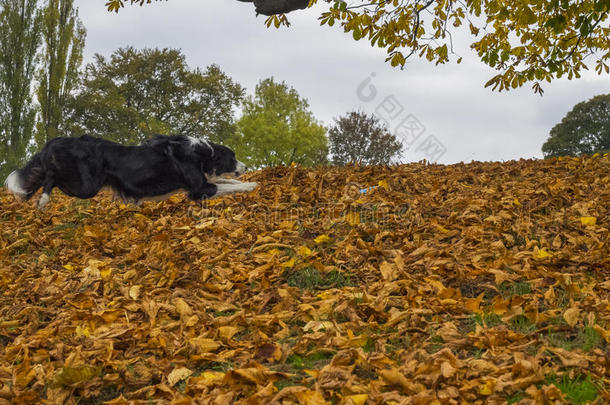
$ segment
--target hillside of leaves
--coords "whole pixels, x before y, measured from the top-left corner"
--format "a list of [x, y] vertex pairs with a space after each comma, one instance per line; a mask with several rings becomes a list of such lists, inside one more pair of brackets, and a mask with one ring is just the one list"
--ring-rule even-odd
[[35, 210], [35, 201], [18, 202], [3, 189], [0, 193], [0, 404], [393, 404], [608, 403], [610, 399], [610, 155], [592, 157], [463, 164], [446, 166], [418, 163], [395, 167], [354, 167], [311, 170], [284, 166], [245, 175], [260, 185], [255, 191], [197, 204], [177, 195], [163, 202], [147, 202], [137, 207], [113, 201], [109, 192], [86, 201], [66, 197], [56, 190], [45, 211]]

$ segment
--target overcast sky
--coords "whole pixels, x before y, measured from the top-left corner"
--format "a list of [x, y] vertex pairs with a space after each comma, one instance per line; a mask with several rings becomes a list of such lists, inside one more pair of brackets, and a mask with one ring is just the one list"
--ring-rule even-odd
[[334, 118], [359, 108], [384, 118], [391, 129], [397, 132], [408, 148], [404, 154], [404, 161], [417, 161], [424, 158], [441, 163], [468, 162], [472, 160], [493, 161], [542, 157], [541, 148], [550, 130], [577, 103], [603, 93], [610, 93], [610, 77], [588, 73], [578, 80], [560, 80], [544, 86], [544, 97], [534, 94], [529, 85], [515, 91], [499, 93], [484, 88], [484, 83], [496, 73], [483, 65], [469, 49], [470, 37], [458, 35], [454, 42], [455, 48], [464, 59], [460, 66], [454, 63], [438, 66], [416, 58], [410, 60], [405, 70], [396, 69], [384, 62], [385, 51], [372, 48], [366, 41], [355, 41], [338, 27], [319, 26], [317, 18], [327, 4], [322, 2], [314, 8], [289, 14], [292, 26], [278, 29], [264, 27], [264, 16], [255, 17], [252, 4], [229, 0], [172, 0], [150, 4], [143, 7], [128, 5], [117, 14], [107, 12], [101, 0], [75, 0], [80, 16], [87, 30], [85, 62], [90, 62], [95, 53], [109, 55], [119, 47], [132, 46], [137, 47], [180, 48], [192, 68], [216, 64], [251, 93], [259, 80], [271, 76], [292, 86], [307, 99], [316, 118], [328, 126]]

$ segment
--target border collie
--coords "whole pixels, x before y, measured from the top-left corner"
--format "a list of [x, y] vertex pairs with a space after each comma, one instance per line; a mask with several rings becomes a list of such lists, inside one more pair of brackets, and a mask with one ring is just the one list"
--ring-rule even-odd
[[84, 135], [78, 138], [62, 137], [53, 139], [22, 168], [11, 173], [4, 183], [17, 198], [28, 200], [41, 186], [43, 190], [37, 206], [42, 209], [49, 201], [51, 191], [55, 186], [68, 195], [83, 199], [93, 198], [103, 187], [110, 187], [116, 195], [125, 201], [137, 203], [143, 200], [160, 200], [180, 191], [186, 191], [189, 198], [196, 201], [231, 193], [252, 191], [257, 183], [246, 183], [223, 177], [228, 175], [234, 177], [244, 174], [247, 166], [235, 159], [235, 153], [229, 148], [189, 136], [169, 136], [157, 135], [139, 146], [125, 146], [103, 139]]

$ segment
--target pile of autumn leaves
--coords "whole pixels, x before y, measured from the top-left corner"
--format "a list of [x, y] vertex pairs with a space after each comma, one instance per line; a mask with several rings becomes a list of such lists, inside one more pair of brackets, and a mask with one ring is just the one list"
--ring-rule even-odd
[[308, 170], [297, 167], [269, 169], [245, 176], [261, 185], [255, 191], [196, 204], [176, 195], [166, 202], [123, 205], [104, 195], [85, 202], [55, 193], [46, 211], [40, 212], [2, 191], [0, 219], [0, 403], [217, 404], [357, 404], [558, 403], [586, 401], [575, 397], [568, 387], [593, 387], [589, 401], [609, 402], [610, 372], [610, 156], [440, 166], [421, 163], [394, 167], [355, 167]]

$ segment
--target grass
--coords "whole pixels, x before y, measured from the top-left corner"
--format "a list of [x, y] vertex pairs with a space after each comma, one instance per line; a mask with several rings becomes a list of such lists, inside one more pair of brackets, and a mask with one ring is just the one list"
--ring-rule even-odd
[[586, 352], [590, 351], [597, 347], [600, 347], [602, 342], [602, 337], [591, 325], [577, 330], [576, 334], [570, 331], [566, 331], [550, 332], [546, 338], [549, 345], [562, 348], [570, 351], [579, 348]]
[[476, 325], [479, 325], [483, 327], [492, 328], [501, 324], [502, 324], [502, 320], [498, 315], [491, 313], [487, 313], [481, 314], [474, 314], [470, 319], [471, 326], [471, 330], [475, 329]]
[[315, 267], [309, 266], [288, 272], [286, 278], [288, 285], [299, 288], [303, 290], [320, 290], [332, 288], [339, 288], [356, 285], [351, 279], [350, 274], [334, 270], [331, 271], [326, 274], [322, 274]]
[[570, 378], [566, 373], [561, 377], [554, 375], [546, 379], [547, 384], [552, 384], [558, 387], [568, 401], [577, 405], [585, 404], [595, 400], [599, 394], [596, 384], [591, 380], [590, 376], [577, 375], [573, 378]]
[[278, 392], [287, 387], [302, 385], [302, 379], [300, 378], [285, 378], [287, 379], [282, 379], [274, 382], [274, 385]]
[[425, 348], [428, 353], [431, 354], [435, 353], [441, 350], [445, 342], [444, 341], [441, 336], [436, 335], [434, 335], [430, 337], [429, 342], [426, 346]]
[[237, 311], [238, 310], [230, 309], [232, 310], [218, 311], [214, 312], [213, 316], [216, 317], [223, 317], [230, 316], [234, 315]]
[[317, 351], [305, 356], [302, 356], [297, 354], [293, 354], [287, 357], [286, 362], [290, 367], [296, 370], [310, 369], [314, 368], [319, 367], [328, 363], [334, 357], [335, 353], [334, 351]]
[[506, 397], [506, 401], [507, 405], [511, 405], [517, 403], [526, 397], [523, 391], [520, 391]]
[[530, 294], [532, 291], [530, 284], [526, 281], [522, 281], [512, 282], [504, 281], [498, 288], [503, 297], [506, 298], [513, 296], [521, 296], [526, 294]]
[[515, 331], [523, 334], [527, 334], [532, 332], [536, 330], [536, 324], [532, 323], [528, 318], [522, 315], [519, 315], [512, 319], [510, 323], [510, 328]]

